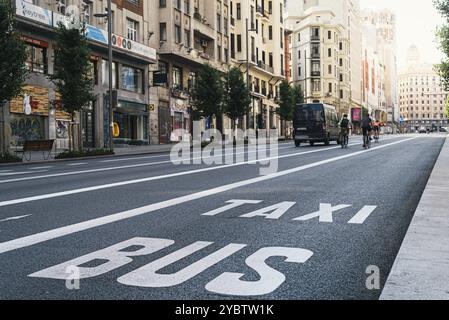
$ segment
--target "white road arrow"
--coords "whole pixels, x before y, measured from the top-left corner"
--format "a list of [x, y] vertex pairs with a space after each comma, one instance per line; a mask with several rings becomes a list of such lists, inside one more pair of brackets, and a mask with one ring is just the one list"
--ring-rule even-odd
[[12, 217], [1, 220], [0, 221], [0, 222], [4, 222], [9, 221], [22, 219], [28, 217], [32, 215], [30, 214], [31, 215], [27, 215]]

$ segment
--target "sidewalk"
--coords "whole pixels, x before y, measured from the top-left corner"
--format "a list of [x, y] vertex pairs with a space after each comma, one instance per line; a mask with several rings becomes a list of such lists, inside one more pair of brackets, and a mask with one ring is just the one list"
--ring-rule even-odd
[[131, 156], [136, 155], [169, 153], [173, 145], [171, 143], [166, 145], [161, 145], [139, 146], [115, 147], [114, 150], [115, 155], [94, 156], [90, 157], [79, 158], [61, 159], [53, 159], [56, 154], [52, 151], [52, 158], [47, 160], [44, 159], [42, 152], [31, 152], [31, 160], [29, 161], [24, 160], [23, 162], [15, 163], [0, 163], [0, 166], [27, 164], [41, 164], [54, 162], [67, 161], [75, 161], [92, 159], [99, 158], [116, 157]]
[[449, 300], [449, 138], [447, 138], [422, 197], [401, 248], [380, 298], [382, 300]]

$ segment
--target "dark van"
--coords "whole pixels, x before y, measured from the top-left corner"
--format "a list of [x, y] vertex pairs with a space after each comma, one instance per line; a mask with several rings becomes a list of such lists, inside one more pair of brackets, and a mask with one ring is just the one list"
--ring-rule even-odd
[[337, 141], [338, 144], [340, 131], [338, 126], [339, 122], [338, 116], [335, 107], [320, 103], [313, 103], [311, 104], [305, 104], [297, 105], [295, 111], [293, 125], [294, 123], [294, 134], [295, 144], [298, 148], [302, 143], [309, 142], [312, 147], [317, 142], [322, 142], [326, 145], [329, 145], [331, 141]]

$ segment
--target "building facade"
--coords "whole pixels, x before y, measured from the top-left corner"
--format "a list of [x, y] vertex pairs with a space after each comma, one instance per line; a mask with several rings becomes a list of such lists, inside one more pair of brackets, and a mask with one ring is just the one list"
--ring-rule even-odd
[[[352, 48], [351, 18], [357, 11], [353, 9], [353, 2], [348, 0], [333, 1], [317, 0], [307, 0], [300, 3], [289, 0], [287, 4], [289, 13], [287, 27], [292, 30], [292, 40], [291, 44], [292, 58], [291, 68], [293, 81], [299, 83], [304, 91], [307, 102], [320, 102], [336, 106], [339, 114], [349, 114], [354, 101], [358, 100], [357, 93], [353, 99], [353, 91], [352, 87], [354, 83], [358, 86], [357, 91], [360, 86], [360, 78], [357, 82], [357, 77], [361, 72], [352, 72], [353, 65], [357, 60], [357, 51], [361, 49], [359, 43]], [[355, 37], [358, 42], [361, 37]]]
[[[154, 115], [157, 119], [152, 128], [154, 138], [153, 143], [168, 143], [183, 140], [188, 137], [174, 134], [182, 129], [188, 134], [191, 130], [190, 107], [190, 97], [189, 92], [194, 85], [197, 73], [201, 66], [207, 63], [224, 74], [229, 68], [230, 55], [229, 51], [230, 45], [230, 2], [226, 0], [177, 0], [173, 1], [151, 0], [147, 13], [148, 19], [154, 34], [154, 45], [158, 47], [159, 59], [158, 67], [152, 72], [151, 99], [156, 111]], [[212, 127], [215, 119], [205, 119], [203, 129]]]
[[[12, 100], [7, 108], [7, 121], [9, 125], [6, 139], [12, 149], [27, 140], [46, 139], [55, 139], [57, 149], [67, 149], [69, 123], [71, 119], [60, 108], [59, 96], [49, 78], [54, 70], [53, 58], [56, 44], [55, 37], [58, 22], [71, 26], [75, 16], [71, 16], [71, 12], [77, 13], [86, 24], [86, 35], [91, 48], [92, 79], [96, 98], [77, 115], [75, 121], [78, 134], [77, 138], [82, 146], [89, 148], [100, 148], [108, 145], [110, 135], [108, 95], [109, 83], [107, 20], [94, 17], [94, 13], [106, 13], [106, 1], [52, 1], [36, 0], [32, 1], [14, 0], [19, 33], [26, 44], [29, 54], [27, 65], [30, 72], [24, 87], [25, 95]], [[115, 0], [112, 5], [113, 27], [112, 43], [114, 50], [113, 72], [114, 120], [119, 126], [120, 134], [115, 137], [114, 142], [116, 146], [131, 144], [148, 144], [150, 140], [150, 119], [148, 81], [149, 66], [157, 63], [156, 50], [148, 45], [148, 24], [144, 18], [144, 13], [149, 2], [137, 1]]]
[[419, 52], [416, 46], [412, 46], [409, 50], [408, 63], [404, 69], [400, 71], [399, 78], [399, 103], [401, 118], [403, 121], [403, 128], [408, 132], [413, 132], [418, 130], [423, 127], [430, 130], [448, 126], [448, 119], [445, 111], [445, 107], [449, 92], [445, 92], [440, 78], [432, 65], [424, 63], [420, 60]]
[[[372, 103], [373, 97], [368, 101], [369, 98], [366, 91], [365, 97], [368, 106], [374, 113], [377, 118], [387, 124], [391, 128], [395, 127], [399, 120], [399, 111], [397, 97], [397, 66], [396, 43], [396, 18], [394, 14], [388, 10], [381, 10], [377, 11], [369, 10], [363, 10], [363, 23], [364, 33], [363, 50], [368, 55], [364, 64], [374, 70], [375, 88], [370, 90], [374, 91], [377, 98], [374, 98], [375, 105]], [[365, 89], [370, 91], [367, 85]]]
[[232, 66], [238, 67], [247, 75], [247, 69], [249, 69], [248, 81], [252, 100], [251, 110], [248, 120], [246, 116], [239, 120], [239, 127], [244, 128], [263, 129], [280, 129], [280, 120], [276, 111], [278, 107], [276, 101], [281, 81], [285, 79], [286, 73], [285, 39], [286, 37], [284, 24], [285, 14], [284, 0], [232, 0], [230, 4], [230, 61]]

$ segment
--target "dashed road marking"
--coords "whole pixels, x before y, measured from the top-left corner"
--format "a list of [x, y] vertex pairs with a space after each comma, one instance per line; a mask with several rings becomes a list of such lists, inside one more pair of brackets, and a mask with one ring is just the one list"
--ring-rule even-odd
[[328, 164], [362, 155], [396, 145], [412, 141], [417, 137], [394, 142], [377, 147], [368, 150], [364, 150], [320, 161], [275, 173], [265, 176], [261, 176], [229, 184], [187, 195], [129, 210], [74, 224], [42, 232], [1, 243], [0, 244], [0, 254], [16, 250], [83, 231], [120, 221], [140, 216], [163, 209], [215, 195], [239, 188], [271, 180]]

